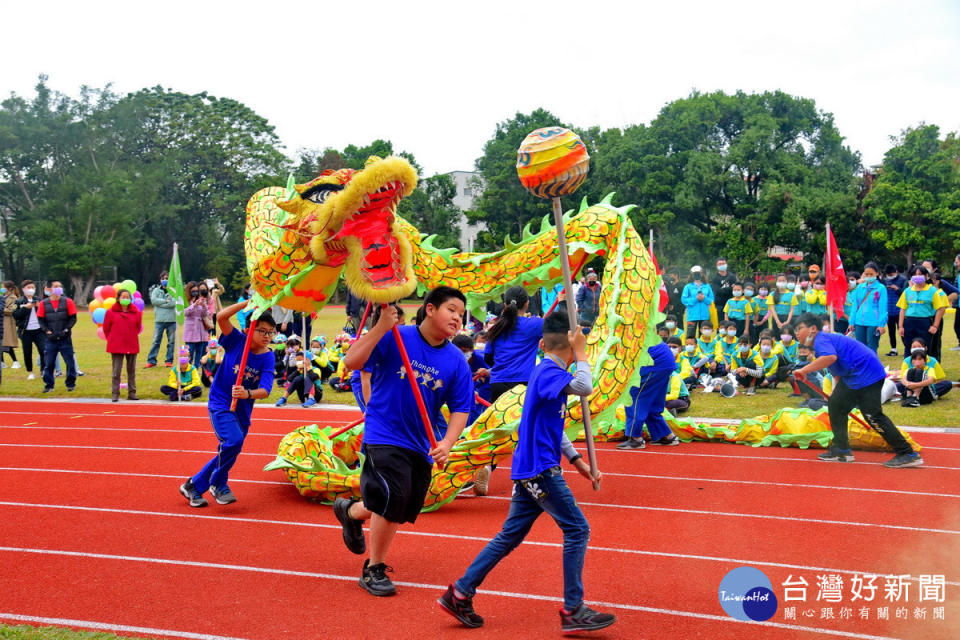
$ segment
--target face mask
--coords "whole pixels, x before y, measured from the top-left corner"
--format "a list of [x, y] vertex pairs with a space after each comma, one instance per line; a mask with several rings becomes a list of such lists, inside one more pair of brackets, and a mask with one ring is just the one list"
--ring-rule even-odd
[[695, 345], [685, 345], [685, 351], [688, 353], [693, 353], [695, 348]]
[[30, 287], [32, 288], [26, 288], [24, 289], [24, 293], [26, 297], [32, 297], [35, 293], [35, 288]]
[[788, 334], [781, 334], [781, 341], [787, 343], [791, 342], [793, 340], [793, 336], [792, 336]]
[[51, 289], [47, 288], [45, 288], [44, 291], [44, 295], [46, 296], [50, 296], [51, 294]]
[[763, 345], [762, 347], [761, 345], [761, 352], [766, 355], [770, 353], [771, 349], [771, 347], [767, 345]]
[[695, 282], [700, 282], [702, 279], [702, 275], [698, 273], [693, 276]]
[[776, 284], [777, 288], [783, 290], [787, 288], [787, 282], [785, 281], [778, 281]]
[[665, 322], [665, 327], [668, 329], [675, 329], [676, 325], [676, 323], [672, 321], [669, 321]]
[[1, 287], [0, 288], [0, 295], [2, 295], [6, 294], [7, 290], [5, 288]]
[[189, 363], [189, 358], [184, 357], [180, 357], [182, 358], [179, 358], [179, 364], [181, 365], [185, 365]]
[[727, 271], [727, 265], [725, 264], [719, 264], [718, 263], [717, 268], [719, 272], [723, 273]]
[[769, 290], [767, 289], [760, 289], [759, 291], [759, 295], [764, 297], [768, 295], [769, 294]]
[[742, 296], [743, 292], [742, 290], [733, 290], [733, 295], [734, 297], [738, 297]]
[[736, 336], [737, 332], [736, 329], [728, 329], [726, 333], [727, 335], [728, 336], [732, 336], [730, 337]]
[[823, 290], [825, 286], [826, 285], [820, 284], [815, 284], [814, 287], [815, 290]]
[[190, 292], [190, 297], [193, 298], [198, 298], [199, 296], [199, 292], [195, 290]]
[[713, 334], [711, 329], [701, 329], [701, 335], [705, 337], [708, 337]]
[[918, 275], [911, 277], [911, 283], [919, 287], [919, 286], [923, 286], [926, 282], [926, 276]]
[[830, 326], [828, 325], [824, 325], [822, 328], [822, 332], [830, 332]]
[[787, 285], [788, 289], [794, 289], [796, 286], [796, 281], [788, 281]]
[[462, 351], [464, 357], [466, 361], [469, 361], [472, 354], [471, 353], [471, 352], [466, 351]]
[[877, 280], [876, 276], [865, 276], [863, 281], [867, 284], [871, 284], [875, 282]]
[[679, 347], [670, 347], [670, 349], [674, 356], [678, 355], [680, 350], [679, 351]]
[[809, 282], [802, 282], [800, 285], [801, 289], [806, 290], [809, 286]]
[[127, 298], [123, 298], [118, 301], [121, 305], [121, 306], [126, 307], [130, 305], [131, 304], [131, 300]]
[[805, 341], [805, 345], [810, 346], [814, 345], [814, 338], [813, 336], [808, 334], [808, 336]]
[[166, 287], [168, 284], [168, 280], [166, 279], [162, 279], [160, 282], [160, 283], [162, 287]]
[[200, 289], [200, 292], [199, 292], [201, 296], [205, 296], [208, 294], [208, 290], [206, 289]]
[[852, 291], [856, 288], [857, 284], [856, 280], [849, 280], [848, 283], [848, 289]]
[[54, 295], [61, 296], [63, 295], [64, 291], [62, 287], [55, 287], [51, 290]]
[[750, 351], [750, 347], [746, 345], [741, 345], [739, 348], [739, 352], [742, 353], [746, 353]]
[[745, 296], [749, 298], [754, 296], [755, 294], [756, 293], [752, 290], [747, 289], [744, 293], [746, 295]]

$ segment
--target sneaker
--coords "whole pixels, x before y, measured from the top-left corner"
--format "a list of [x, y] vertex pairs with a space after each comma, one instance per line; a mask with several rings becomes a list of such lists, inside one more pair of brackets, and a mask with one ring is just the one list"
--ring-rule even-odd
[[54, 377], [61, 377], [63, 376], [63, 372], [61, 371], [56, 371], [54, 375]]
[[286, 397], [282, 397], [276, 402], [275, 406], [280, 407], [280, 406], [284, 406], [287, 402], [287, 398]]
[[474, 477], [474, 482], [473, 490], [476, 496], [485, 496], [488, 494], [489, 480], [492, 471], [489, 466], [484, 466], [477, 471]]
[[450, 585], [446, 591], [437, 601], [441, 607], [465, 626], [471, 628], [477, 628], [483, 625], [483, 618], [477, 614], [473, 608], [472, 601], [472, 597], [463, 598], [459, 598], [455, 595], [453, 585]]
[[12, 369], [17, 369], [21, 368], [19, 361], [14, 361], [12, 365]]
[[561, 624], [563, 632], [598, 630], [612, 625], [616, 620], [615, 615], [594, 611], [582, 603], [572, 612], [567, 612], [563, 609], [560, 610]]
[[76, 387], [74, 386], [70, 386], [66, 387], [67, 392], [71, 392], [75, 391]]
[[308, 398], [302, 405], [303, 408], [307, 408], [312, 407], [317, 404], [317, 401], [313, 398]]
[[744, 394], [750, 396], [755, 395], [757, 389], [753, 386], [748, 386]]
[[472, 481], [467, 481], [459, 491], [458, 489], [458, 495], [466, 493], [473, 489], [475, 483]]
[[909, 408], [915, 408], [920, 406], [919, 398], [915, 396], [904, 396], [901, 401], [901, 406]]
[[333, 506], [334, 514], [342, 526], [343, 530], [342, 536], [345, 544], [352, 553], [359, 555], [364, 553], [366, 549], [364, 534], [362, 527], [362, 521], [350, 517], [349, 510], [352, 505], [356, 500], [341, 497], [336, 499]]
[[798, 404], [798, 408], [807, 408], [811, 407], [809, 406], [810, 399], [805, 399], [800, 403]]
[[191, 507], [206, 507], [208, 503], [201, 493], [197, 491], [193, 484], [191, 479], [188, 478], [185, 483], [181, 485], [179, 489], [181, 494], [187, 499]]
[[35, 374], [31, 372], [31, 373], [28, 374], [27, 379], [28, 380], [32, 380], [36, 379], [36, 378]]
[[369, 566], [369, 559], [364, 562], [362, 573], [359, 582], [360, 586], [366, 590], [372, 595], [377, 596], [391, 596], [396, 594], [396, 589], [392, 582], [386, 575], [387, 571], [393, 572], [393, 568], [381, 563]]
[[918, 467], [923, 465], [923, 460], [917, 452], [912, 452], [908, 454], [900, 454], [889, 460], [883, 463], [883, 466], [890, 468], [903, 468]]
[[234, 503], [238, 500], [228, 487], [226, 487], [222, 490], [211, 487], [211, 493], [218, 504], [225, 505]]
[[672, 433], [668, 435], [655, 441], [652, 441], [651, 444], [666, 446], [675, 446], [680, 444], [680, 440], [676, 435]]
[[134, 394], [129, 394], [127, 398], [130, 401], [137, 401], [141, 399], [136, 395]]
[[119, 396], [112, 396], [111, 401], [111, 402], [115, 403], [119, 402]]
[[616, 448], [621, 450], [644, 449], [646, 445], [643, 438], [633, 438], [631, 437], [616, 446]]
[[144, 365], [145, 366], [142, 368], [147, 369], [153, 368], [159, 366], [155, 363], [148, 362]]
[[86, 375], [84, 371], [78, 369], [76, 372], [77, 377], [82, 377]]
[[886, 353], [887, 358], [888, 357], [894, 357], [898, 355], [897, 349], [893, 349]]
[[43, 391], [41, 392], [46, 393], [48, 393], [53, 391], [55, 389], [52, 387], [44, 387]]
[[854, 461], [854, 457], [850, 449], [845, 450], [841, 450], [830, 447], [827, 451], [818, 455], [818, 459], [822, 461], [852, 462]]
[[[168, 368], [172, 368], [173, 366], [173, 362], [171, 361], [166, 361], [164, 364], [164, 366]], [[155, 364], [154, 366], [156, 366]]]
[[[949, 349], [949, 350], [954, 351], [960, 351], [960, 345], [958, 345], [956, 346]], [[14, 363], [15, 366], [18, 363]], [[16, 366], [13, 367], [16, 368]]]

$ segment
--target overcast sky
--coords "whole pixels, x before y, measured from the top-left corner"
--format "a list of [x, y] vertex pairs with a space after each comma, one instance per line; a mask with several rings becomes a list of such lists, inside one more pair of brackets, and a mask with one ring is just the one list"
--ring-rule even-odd
[[50, 2], [4, 2], [0, 60], [0, 95], [31, 95], [38, 73], [48, 74], [51, 87], [76, 97], [81, 84], [99, 87], [111, 82], [120, 93], [157, 85], [188, 93], [201, 92], [239, 100], [271, 122], [291, 157], [299, 149], [364, 145], [378, 138], [393, 140], [395, 150], [411, 151], [428, 174], [470, 169], [499, 122], [542, 106], [574, 126], [611, 128], [650, 122], [666, 103], [688, 95], [692, 89], [758, 92], [777, 89], [814, 100], [820, 109], [834, 114], [841, 134], [867, 165], [880, 162], [892, 136], [921, 122], [938, 124], [942, 131], [960, 131], [960, 4], [957, 0], [753, 2], [640, 2], [603, 0], [536, 2], [488, 0], [484, 2], [281, 1]]

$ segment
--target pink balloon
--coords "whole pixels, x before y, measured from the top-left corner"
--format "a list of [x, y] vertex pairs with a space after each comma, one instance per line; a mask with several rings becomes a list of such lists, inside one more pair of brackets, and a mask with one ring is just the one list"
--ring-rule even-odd
[[104, 295], [103, 297], [102, 292], [103, 286], [97, 286], [94, 291], [94, 298], [102, 302], [104, 299]]
[[104, 330], [102, 326], [100, 326], [97, 331], [97, 335], [100, 339], [105, 340], [107, 339]]
[[135, 298], [133, 301], [134, 306], [136, 306], [141, 312], [144, 310], [145, 304], [142, 298]]
[[142, 293], [141, 295], [140, 291], [134, 291], [133, 293], [133, 297], [136, 299], [142, 299]]

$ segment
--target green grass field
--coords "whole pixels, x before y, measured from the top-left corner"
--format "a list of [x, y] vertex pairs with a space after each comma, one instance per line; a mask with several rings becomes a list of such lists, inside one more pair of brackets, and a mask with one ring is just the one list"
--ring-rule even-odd
[[[128, 637], [98, 632], [80, 632], [60, 627], [31, 627], [22, 625], [10, 626], [0, 625], [0, 640], [117, 640]], [[141, 638], [150, 636], [141, 636]]]
[[[87, 374], [78, 379], [76, 391], [71, 394], [64, 389], [63, 378], [57, 378], [55, 390], [47, 395], [42, 393], [43, 383], [35, 366], [36, 380], [27, 380], [26, 369], [4, 369], [0, 395], [12, 397], [99, 398], [108, 399], [110, 395], [110, 357], [105, 351], [105, 343], [96, 336], [96, 328], [87, 312], [81, 312], [74, 333], [74, 343], [81, 369]], [[722, 398], [718, 393], [704, 394], [698, 390], [692, 392], [692, 405], [689, 416], [735, 419], [771, 414], [778, 409], [796, 404], [796, 399], [788, 398], [782, 384], [778, 390], [761, 390], [754, 396], [740, 395], [731, 399]], [[960, 426], [960, 388], [938, 401], [921, 408], [903, 408], [897, 403], [889, 403], [884, 407], [895, 423], [905, 425], [951, 427]], [[138, 395], [145, 399], [164, 399], [158, 388], [167, 382], [169, 370], [162, 366], [165, 344], [159, 356], [161, 366], [144, 370], [153, 330], [153, 311], [149, 306], [144, 315], [145, 330], [140, 339], [141, 351], [138, 360], [137, 379]], [[342, 329], [345, 319], [342, 306], [323, 309], [313, 323], [313, 335], [324, 334], [331, 340]], [[960, 352], [948, 350], [958, 342], [949, 316], [946, 326], [942, 364], [949, 379], [960, 380]], [[323, 401], [327, 403], [355, 405], [352, 393], [338, 393], [326, 386]], [[882, 357], [884, 364], [898, 369], [903, 357]], [[890, 348], [885, 335], [881, 340], [880, 353], [886, 353]], [[275, 389], [271, 397], [260, 403], [274, 403], [281, 393]], [[416, 309], [414, 305], [405, 305], [409, 318]], [[18, 349], [18, 356], [22, 361], [22, 351]]]

